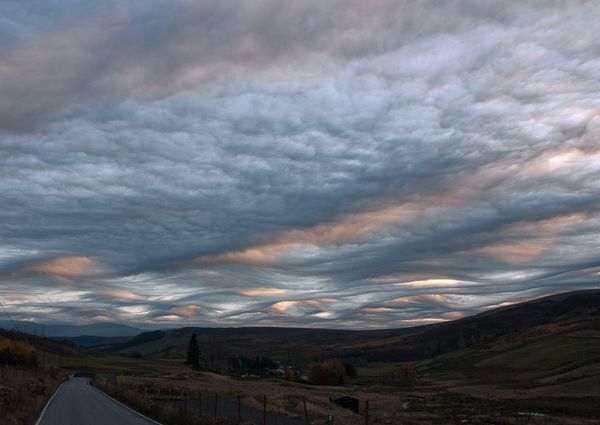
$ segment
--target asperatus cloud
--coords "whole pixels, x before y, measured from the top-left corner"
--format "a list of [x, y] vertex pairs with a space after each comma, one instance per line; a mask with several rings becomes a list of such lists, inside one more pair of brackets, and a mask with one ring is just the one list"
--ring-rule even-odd
[[271, 325], [371, 329], [441, 322], [560, 291], [597, 287], [600, 270], [600, 116], [599, 7], [595, 1], [449, 1], [279, 0], [132, 2], [75, 0], [66, 2], [1, 2], [0, 14], [0, 296], [16, 320], [107, 321], [156, 326], [200, 325], [247, 326]]

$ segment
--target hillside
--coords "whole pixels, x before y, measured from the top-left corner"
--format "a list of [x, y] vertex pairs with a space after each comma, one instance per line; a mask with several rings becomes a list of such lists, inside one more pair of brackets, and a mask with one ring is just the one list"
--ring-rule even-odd
[[600, 329], [600, 290], [590, 290], [558, 294], [506, 307], [496, 309], [454, 321], [412, 329], [406, 334], [379, 339], [368, 340], [358, 344], [344, 343], [335, 345], [332, 349], [343, 357], [359, 357], [367, 355], [369, 360], [382, 361], [396, 361], [426, 359], [445, 353], [470, 347], [476, 347], [497, 341], [502, 338], [511, 336], [526, 339], [538, 337], [563, 336], [586, 332], [597, 333]]
[[17, 341], [22, 342], [32, 347], [39, 356], [43, 353], [48, 355], [63, 356], [74, 356], [79, 354], [79, 350], [69, 345], [43, 337], [16, 331], [4, 329], [0, 329], [0, 340]]
[[86, 336], [109, 337], [130, 337], [138, 334], [143, 331], [137, 328], [125, 325], [112, 323], [96, 323], [88, 325], [52, 324], [41, 324], [33, 322], [0, 320], [0, 328], [11, 330], [15, 330], [35, 335], [42, 335], [48, 337], [73, 337]]
[[207, 358], [223, 358], [237, 354], [270, 356], [289, 363], [305, 363], [319, 357], [335, 356], [346, 359], [371, 362], [417, 360], [432, 358], [447, 353], [472, 347], [481, 347], [508, 337], [523, 339], [554, 336], [569, 337], [583, 332], [596, 335], [600, 329], [600, 289], [559, 294], [489, 311], [473, 316], [450, 322], [413, 328], [367, 331], [283, 328], [185, 328], [142, 334], [127, 342], [108, 346], [107, 350], [126, 353], [134, 351], [160, 358], [180, 358], [184, 356], [185, 346], [192, 333], [196, 333]]
[[83, 335], [81, 336], [50, 337], [50, 339], [61, 342], [68, 342], [73, 344], [78, 347], [86, 348], [90, 348], [101, 347], [111, 344], [115, 344], [130, 340], [131, 336], [103, 336]]

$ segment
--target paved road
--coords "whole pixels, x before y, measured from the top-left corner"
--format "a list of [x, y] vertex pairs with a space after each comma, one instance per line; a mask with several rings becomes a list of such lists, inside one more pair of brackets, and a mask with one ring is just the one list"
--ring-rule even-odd
[[112, 400], [88, 383], [87, 378], [72, 378], [60, 387], [36, 425], [152, 425], [157, 423], [146, 419]]

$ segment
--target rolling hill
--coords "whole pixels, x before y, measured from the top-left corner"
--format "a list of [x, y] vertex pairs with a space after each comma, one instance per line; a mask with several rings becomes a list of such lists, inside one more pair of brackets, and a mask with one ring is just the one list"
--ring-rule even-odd
[[60, 356], [74, 356], [79, 354], [79, 350], [76, 348], [66, 344], [43, 337], [17, 331], [4, 329], [0, 328], [0, 340], [20, 341], [34, 348], [39, 354], [42, 353]]
[[52, 324], [41, 324], [33, 322], [0, 320], [0, 328], [5, 329], [23, 332], [30, 334], [51, 337], [61, 337], [65, 338], [85, 336], [106, 337], [130, 337], [138, 334], [143, 331], [137, 328], [125, 325], [112, 323], [96, 323], [88, 325]]
[[369, 340], [356, 344], [339, 344], [333, 348], [343, 357], [359, 357], [367, 353], [370, 360], [386, 361], [416, 360], [430, 358], [447, 352], [481, 346], [510, 338], [530, 341], [537, 338], [547, 338], [557, 336], [574, 336], [584, 334], [597, 335], [600, 330], [600, 289], [564, 293], [545, 297], [522, 303], [495, 309], [473, 316], [453, 321], [417, 328], [412, 328], [406, 334], [378, 339]]
[[[196, 333], [208, 362], [212, 359], [220, 359], [240, 354], [251, 356], [268, 356], [284, 362], [301, 364], [309, 362], [316, 358], [334, 356], [351, 361], [370, 362], [392, 362], [429, 359], [449, 353], [485, 347], [512, 341], [507, 347], [522, 350], [524, 356], [527, 352], [526, 346], [534, 346], [548, 340], [575, 341], [585, 336], [587, 341], [595, 341], [600, 335], [600, 290], [589, 290], [558, 294], [515, 305], [492, 310], [473, 316], [449, 322], [412, 328], [366, 331], [284, 328], [184, 328], [141, 334], [126, 342], [107, 346], [107, 350], [124, 353], [135, 351], [156, 358], [184, 358], [186, 344], [192, 333]], [[546, 350], [542, 344], [539, 349]]]

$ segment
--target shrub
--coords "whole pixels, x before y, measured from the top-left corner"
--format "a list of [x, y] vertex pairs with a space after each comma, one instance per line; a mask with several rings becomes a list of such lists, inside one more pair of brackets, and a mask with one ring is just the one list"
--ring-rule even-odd
[[4, 364], [28, 366], [34, 366], [36, 363], [36, 354], [34, 348], [29, 344], [22, 341], [6, 339], [7, 338], [0, 338], [0, 364]]
[[414, 385], [418, 382], [418, 375], [417, 370], [415, 366], [412, 362], [407, 362], [399, 364], [398, 368], [394, 374], [393, 379], [396, 384], [405, 386]]
[[351, 378], [355, 378], [358, 376], [357, 371], [354, 365], [350, 363], [344, 363], [345, 372], [347, 376]]
[[286, 381], [295, 381], [295, 374], [293, 369], [289, 367], [285, 369], [285, 372], [284, 377]]
[[337, 359], [331, 359], [315, 364], [310, 367], [309, 378], [312, 383], [320, 385], [335, 385], [344, 384], [345, 380], [345, 368], [343, 363]]

